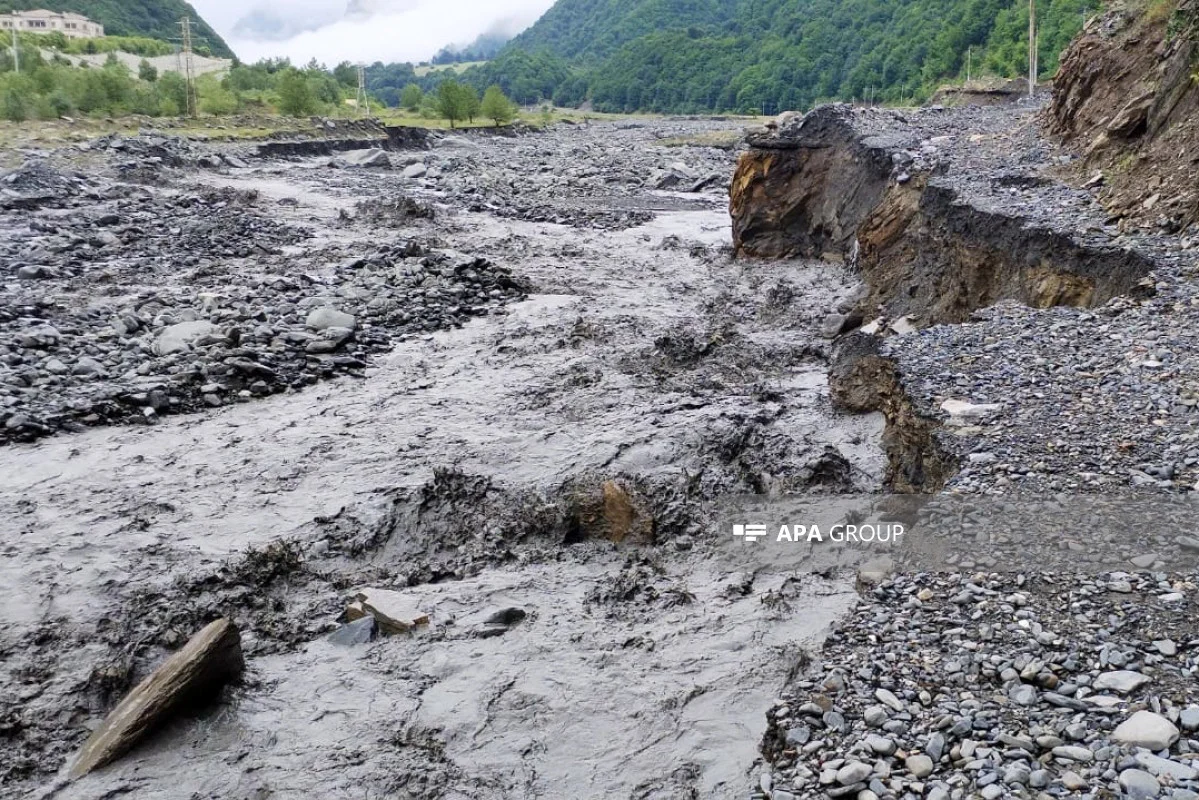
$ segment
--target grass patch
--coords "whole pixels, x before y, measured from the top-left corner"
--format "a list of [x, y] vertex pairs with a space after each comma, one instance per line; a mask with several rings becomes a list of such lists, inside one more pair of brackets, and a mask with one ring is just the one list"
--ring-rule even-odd
[[743, 132], [739, 130], [722, 130], [720, 131], [707, 131], [695, 134], [668, 138], [658, 142], [659, 146], [671, 148], [688, 147], [710, 147], [729, 150], [733, 149], [740, 143], [744, 136]]
[[452, 64], [416, 66], [414, 69], [415, 74], [420, 78], [435, 72], [444, 72], [448, 74], [460, 74], [469, 68], [487, 63], [486, 61], [476, 61], [474, 62], [464, 62]]
[[1165, 21], [1171, 18], [1174, 14], [1178, 4], [1177, 0], [1149, 0], [1145, 9], [1145, 19], [1150, 24], [1157, 24]]

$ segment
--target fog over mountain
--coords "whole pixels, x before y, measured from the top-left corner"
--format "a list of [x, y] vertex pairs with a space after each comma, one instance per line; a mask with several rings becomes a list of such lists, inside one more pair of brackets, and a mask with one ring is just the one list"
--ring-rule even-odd
[[347, 0], [195, 0], [196, 9], [223, 35], [241, 58], [249, 62], [265, 57], [285, 56], [300, 64], [314, 58], [329, 65], [344, 61], [426, 61], [447, 45], [467, 45], [484, 33], [515, 34], [532, 23], [553, 4], [553, 0]]

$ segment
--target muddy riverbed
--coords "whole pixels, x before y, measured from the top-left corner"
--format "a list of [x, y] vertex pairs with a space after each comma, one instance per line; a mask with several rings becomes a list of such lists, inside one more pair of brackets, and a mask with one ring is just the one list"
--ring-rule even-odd
[[[855, 286], [839, 266], [732, 261], [725, 189], [735, 153], [705, 146], [662, 147], [663, 140], [735, 126], [735, 122], [666, 122], [578, 127], [519, 137], [447, 136], [425, 149], [390, 154], [392, 169], [329, 167], [328, 159], [242, 160], [243, 152], [210, 169], [155, 163], [119, 168], [127, 155], [63, 152], [47, 159], [42, 184], [75, 169], [85, 176], [40, 202], [12, 202], [3, 217], [10, 263], [40, 268], [5, 286], [3, 485], [0, 490], [0, 794], [62, 797], [659, 798], [743, 796], [755, 784], [766, 712], [857, 597], [848, 569], [791, 574], [739, 570], [724, 557], [708, 501], [731, 493], [866, 493], [882, 486], [881, 419], [841, 414], [829, 407], [822, 320]], [[178, 720], [120, 762], [72, 784], [63, 778], [71, 755], [122, 694], [209, 619], [229, 616], [242, 628], [248, 676], [213, 708]], [[431, 619], [422, 632], [347, 647], [328, 640], [360, 587], [395, 588]], [[483, 620], [508, 607], [525, 613], [499, 636]], [[169, 332], [191, 331], [177, 350], [162, 344]], [[188, 253], [169, 249], [190, 235]]]

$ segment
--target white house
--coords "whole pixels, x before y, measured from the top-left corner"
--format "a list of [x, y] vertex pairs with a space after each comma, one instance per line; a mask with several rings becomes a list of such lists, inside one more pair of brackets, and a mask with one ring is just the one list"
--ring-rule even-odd
[[57, 12], [45, 10], [16, 11], [8, 14], [0, 14], [0, 31], [8, 32], [13, 30], [30, 33], [45, 33], [60, 32], [70, 38], [94, 38], [104, 36], [104, 29], [102, 25], [93, 21], [82, 15], [71, 12]]

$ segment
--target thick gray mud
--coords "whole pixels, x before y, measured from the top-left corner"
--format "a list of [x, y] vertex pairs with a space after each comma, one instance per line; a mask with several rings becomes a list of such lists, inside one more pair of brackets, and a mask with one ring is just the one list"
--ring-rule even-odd
[[[299, 259], [308, 247], [349, 251], [416, 234], [500, 265], [529, 290], [526, 298], [453, 329], [407, 335], [355, 377], [337, 377], [294, 391], [139, 426], [97, 427], [3, 447], [0, 502], [0, 795], [182, 797], [708, 798], [742, 796], [754, 777], [766, 711], [856, 595], [846, 575], [737, 573], [722, 557], [703, 503], [721, 494], [874, 491], [881, 485], [880, 419], [836, 414], [829, 405], [820, 321], [854, 286], [828, 265], [733, 263], [723, 195], [651, 192], [621, 176], [692, 156], [654, 146], [658, 131], [597, 126], [529, 139], [449, 140], [433, 150], [448, 178], [404, 189], [437, 215], [385, 231], [345, 226], [343, 211], [400, 183], [394, 172], [360, 177], [309, 162], [272, 162], [202, 180], [279, 200], [277, 220], [309, 227], [313, 238], [286, 250]], [[120, 696], [206, 620], [227, 614], [242, 628], [249, 676], [214, 708], [175, 723], [118, 763], [70, 785], [62, 777], [75, 749]], [[543, 197], [544, 206], [573, 209], [562, 224], [528, 221], [514, 205], [469, 207], [451, 181], [456, 164], [491, 165], [483, 178], [499, 184], [526, 147], [540, 148], [550, 174], [579, 173], [577, 192]], [[433, 619], [423, 632], [345, 648], [326, 640], [357, 587], [396, 588]], [[652, 542], [614, 544], [595, 538], [584, 509], [605, 482], [615, 482], [649, 522]], [[511, 606], [528, 615], [501, 636], [484, 635], [483, 618]], [[693, 156], [708, 169], [731, 169], [731, 154], [704, 150]], [[605, 225], [584, 224], [599, 209]]]

